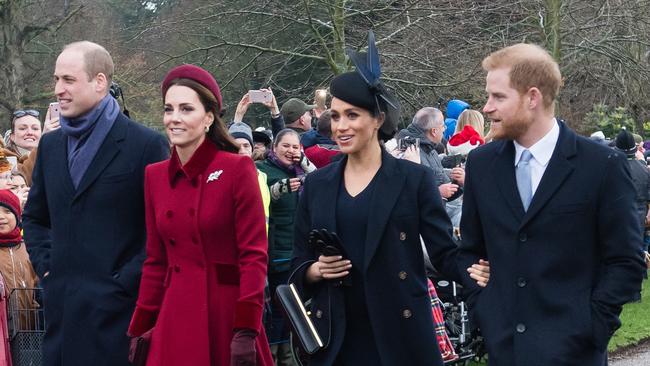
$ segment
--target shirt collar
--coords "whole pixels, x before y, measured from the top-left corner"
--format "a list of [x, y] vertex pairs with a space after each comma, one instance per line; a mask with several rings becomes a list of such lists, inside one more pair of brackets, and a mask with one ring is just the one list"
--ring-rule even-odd
[[[546, 167], [550, 160], [558, 140], [560, 131], [557, 119], [553, 118], [553, 126], [547, 134], [528, 149], [533, 157], [541, 166]], [[516, 151], [514, 163], [516, 166], [520, 159], [523, 151], [527, 149], [513, 140]]]
[[180, 176], [184, 176], [193, 181], [200, 173], [204, 172], [208, 165], [214, 158], [218, 150], [216, 146], [207, 137], [197, 149], [186, 164], [182, 165], [181, 163], [175, 147], [173, 148], [168, 171], [170, 184], [174, 187], [176, 179]]

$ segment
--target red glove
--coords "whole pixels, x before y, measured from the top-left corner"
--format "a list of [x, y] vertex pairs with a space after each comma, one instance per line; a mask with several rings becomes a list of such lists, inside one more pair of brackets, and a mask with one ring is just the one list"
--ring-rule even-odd
[[231, 342], [231, 366], [256, 366], [256, 348], [255, 341], [257, 336], [257, 332], [251, 329], [237, 329]]

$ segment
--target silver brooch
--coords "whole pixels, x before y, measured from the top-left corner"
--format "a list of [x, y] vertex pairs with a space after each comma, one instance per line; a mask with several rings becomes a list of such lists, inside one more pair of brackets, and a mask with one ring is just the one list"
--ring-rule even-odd
[[220, 176], [223, 172], [223, 170], [218, 170], [211, 173], [210, 174], [207, 179], [207, 183], [218, 180]]

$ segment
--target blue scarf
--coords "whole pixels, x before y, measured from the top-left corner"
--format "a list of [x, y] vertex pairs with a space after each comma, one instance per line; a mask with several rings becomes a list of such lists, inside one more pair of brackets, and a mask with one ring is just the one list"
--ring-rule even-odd
[[78, 188], [80, 182], [117, 118], [120, 111], [119, 105], [115, 99], [111, 96], [107, 94], [96, 107], [87, 113], [79, 117], [71, 119], [61, 116], [60, 119], [60, 125], [63, 132], [67, 136], [68, 158], [68, 166], [74, 186]]

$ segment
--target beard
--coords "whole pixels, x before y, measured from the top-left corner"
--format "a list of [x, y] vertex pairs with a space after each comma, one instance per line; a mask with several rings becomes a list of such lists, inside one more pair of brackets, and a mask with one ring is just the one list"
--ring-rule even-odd
[[522, 102], [513, 116], [513, 117], [507, 120], [501, 120], [499, 129], [495, 131], [494, 138], [499, 139], [516, 140], [525, 134], [533, 123], [533, 119], [527, 114]]

